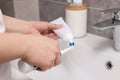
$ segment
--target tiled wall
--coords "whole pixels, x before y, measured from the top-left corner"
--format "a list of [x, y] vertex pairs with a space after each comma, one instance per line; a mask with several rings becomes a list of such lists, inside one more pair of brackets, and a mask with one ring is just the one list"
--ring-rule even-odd
[[92, 25], [101, 21], [105, 20], [109, 18], [111, 18], [111, 14], [102, 14], [100, 11], [100, 10], [114, 8], [120, 8], [120, 0], [86, 0], [89, 4], [89, 7], [88, 11], [89, 9], [88, 16], [88, 32], [99, 35], [105, 37], [112, 39], [113, 37], [113, 30], [111, 29], [112, 30], [108, 30], [102, 33], [97, 32], [93, 30]]
[[14, 16], [14, 10], [13, 1], [11, 0], [0, 0], [0, 7], [2, 10], [2, 11], [5, 15]]
[[[105, 9], [113, 8], [118, 7], [116, 8], [120, 7], [120, 0], [86, 0], [86, 3], [87, 1], [89, 5], [88, 12], [88, 32], [91, 33], [105, 37], [112, 39], [112, 29], [110, 30], [106, 30], [106, 31], [102, 33], [102, 32], [100, 33], [92, 29], [94, 28], [92, 28], [93, 24], [94, 24], [107, 19], [111, 17], [111, 14], [103, 14], [99, 11]], [[40, 0], [40, 7], [41, 13], [40, 11], [41, 20], [48, 21], [50, 21], [60, 16], [64, 17], [65, 19], [65, 6], [66, 0]]]
[[[65, 18], [65, 8], [66, 0], [0, 0], [0, 7], [2, 10], [4, 14], [17, 17], [18, 18], [28, 20], [38, 20], [40, 19], [44, 21], [51, 21], [61, 16], [64, 18]], [[111, 17], [111, 14], [102, 14], [100, 11], [100, 10], [112, 8], [117, 8], [115, 7], [119, 8], [120, 6], [120, 0], [86, 0], [86, 3], [87, 1], [89, 5], [88, 12], [88, 32], [91, 33], [105, 37], [112, 39], [112, 29], [110, 30], [108, 30], [102, 33], [97, 32], [92, 28], [93, 24], [94, 24], [109, 18]]]
[[0, 0], [0, 8], [1, 8], [3, 13], [6, 15], [13, 16], [20, 19], [29, 20], [40, 20], [39, 5], [39, 0]]
[[64, 18], [65, 16], [65, 0], [40, 0], [40, 19], [46, 21], [51, 21], [61, 16]]
[[32, 21], [35, 20], [40, 20], [39, 7], [39, 0], [13, 0], [14, 5], [15, 17], [21, 19]]

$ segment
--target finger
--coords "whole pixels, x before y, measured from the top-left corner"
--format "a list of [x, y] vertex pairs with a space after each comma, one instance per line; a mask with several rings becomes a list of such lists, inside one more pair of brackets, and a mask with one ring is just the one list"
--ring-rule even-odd
[[52, 33], [53, 34], [46, 34], [45, 36], [55, 40], [59, 39], [58, 35], [57, 37], [56, 34]]
[[49, 28], [53, 30], [55, 30], [63, 27], [63, 25], [61, 23], [60, 25], [56, 24], [49, 23]]
[[55, 36], [51, 37], [52, 36], [46, 36], [49, 38], [56, 40], [60, 39], [59, 38]]
[[58, 39], [60, 38], [54, 33], [50, 33], [49, 36], [49, 37], [53, 38], [51, 37]]
[[45, 71], [53, 67], [54, 65], [54, 61], [56, 60], [52, 60], [50, 65], [46, 67], [44, 66], [38, 67], [37, 70], [41, 71]]
[[49, 68], [50, 70], [54, 65], [54, 60], [53, 62], [52, 60], [51, 65]]
[[38, 66], [36, 70], [41, 71], [41, 68], [39, 67]]
[[49, 69], [49, 67], [45, 67], [38, 69], [41, 71], [45, 71]]
[[55, 66], [59, 65], [61, 62], [60, 52], [56, 57], [56, 59], [54, 65]]
[[33, 28], [32, 28], [25, 34], [35, 34], [40, 35], [40, 33], [37, 29]]
[[59, 36], [58, 36], [54, 33], [49, 33], [49, 36], [52, 36], [50, 37], [55, 36], [59, 38]]

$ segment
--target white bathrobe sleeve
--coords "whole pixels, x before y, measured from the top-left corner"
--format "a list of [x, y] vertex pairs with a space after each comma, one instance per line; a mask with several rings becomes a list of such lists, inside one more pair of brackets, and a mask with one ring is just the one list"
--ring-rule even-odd
[[[11, 65], [8, 61], [8, 63], [0, 64], [0, 80], [12, 80], [12, 76], [11, 78], [12, 75], [11, 70]], [[4, 33], [5, 31], [5, 27], [3, 19], [3, 16], [1, 10], [0, 11], [0, 33]]]
[[5, 31], [5, 27], [3, 19], [3, 15], [1, 11], [1, 8], [0, 11], [0, 33], [4, 33]]
[[[27, 76], [27, 75], [20, 72], [18, 68], [18, 61], [16, 60], [6, 63], [2, 64], [0, 64], [0, 80], [33, 80]], [[0, 33], [4, 33], [5, 31], [5, 24], [4, 23], [2, 11], [0, 9]]]

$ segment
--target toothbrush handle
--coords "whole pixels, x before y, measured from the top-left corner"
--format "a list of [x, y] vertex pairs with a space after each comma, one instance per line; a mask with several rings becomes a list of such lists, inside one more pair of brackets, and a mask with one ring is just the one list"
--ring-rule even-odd
[[[21, 72], [26, 73], [27, 73], [33, 70], [35, 70], [39, 67], [36, 67], [25, 62], [26, 61], [20, 60], [18, 63], [18, 67]], [[63, 50], [59, 51], [61, 52], [61, 56], [62, 55], [72, 49], [74, 47], [70, 47], [68, 48], [67, 48]]]
[[18, 63], [18, 67], [21, 72], [26, 73], [30, 72], [30, 71], [34, 70], [34, 66], [29, 64], [22, 60], [21, 59]]

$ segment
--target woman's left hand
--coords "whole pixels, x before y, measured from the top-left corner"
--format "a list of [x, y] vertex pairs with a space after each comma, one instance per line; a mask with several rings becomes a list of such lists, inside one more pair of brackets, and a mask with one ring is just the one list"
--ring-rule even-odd
[[52, 31], [63, 27], [61, 26], [63, 25], [58, 25], [47, 22], [39, 21], [31, 21], [33, 22], [29, 22], [29, 26], [28, 31], [27, 29], [25, 33], [30, 34], [39, 34], [49, 37], [49, 38], [58, 39], [58, 36]]
[[3, 16], [6, 28], [6, 32], [18, 33], [29, 34], [39, 34], [40, 36], [40, 34], [48, 37], [54, 39], [58, 39], [58, 37], [53, 31], [53, 30], [58, 29], [62, 27], [62, 25], [58, 25], [47, 22], [39, 21], [28, 21], [22, 20], [7, 16], [3, 15], [5, 16]]

